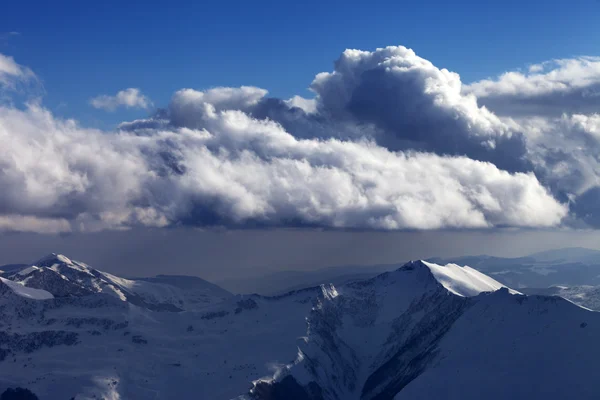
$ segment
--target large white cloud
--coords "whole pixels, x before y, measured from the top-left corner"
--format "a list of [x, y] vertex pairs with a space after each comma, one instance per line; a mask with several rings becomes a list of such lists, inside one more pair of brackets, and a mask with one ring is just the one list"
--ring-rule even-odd
[[600, 112], [600, 57], [578, 57], [580, 58], [554, 60], [530, 66], [527, 72], [513, 71], [504, 73], [496, 79], [487, 79], [473, 83], [464, 87], [462, 92], [476, 95], [480, 103], [487, 106], [495, 112], [503, 115], [518, 116], [538, 115], [545, 116], [559, 116], [564, 113], [578, 113], [583, 114]]
[[113, 111], [120, 107], [148, 109], [153, 105], [150, 99], [141, 93], [140, 89], [136, 88], [128, 88], [118, 92], [115, 96], [104, 95], [100, 95], [91, 99], [90, 98], [90, 103], [94, 108], [101, 109], [108, 111]]
[[[58, 119], [36, 102], [21, 109], [0, 105], [0, 158], [0, 230], [90, 230], [141, 226], [198, 225], [253, 226], [315, 226], [331, 228], [402, 229], [475, 228], [499, 226], [536, 227], [556, 226], [568, 217], [567, 194], [581, 195], [594, 185], [566, 184], [574, 179], [566, 175], [564, 181], [548, 178], [557, 168], [539, 136], [559, 138], [546, 119], [501, 119], [478, 104], [475, 95], [464, 93], [459, 75], [436, 67], [405, 47], [390, 47], [370, 52], [347, 50], [335, 64], [334, 72], [318, 74], [311, 87], [316, 96], [312, 101], [296, 97], [286, 101], [266, 97], [268, 91], [255, 87], [215, 88], [204, 91], [185, 89], [175, 92], [168, 107], [145, 119], [122, 123], [115, 133], [82, 128], [75, 121]], [[596, 122], [575, 117], [561, 120], [573, 130], [579, 129], [592, 139]], [[564, 158], [570, 169], [574, 169], [572, 158]]]
[[533, 174], [512, 174], [500, 170], [492, 164], [461, 157], [444, 157], [428, 153], [392, 152], [371, 142], [307, 139], [297, 139], [273, 122], [253, 119], [242, 111], [226, 110], [205, 115], [202, 129], [178, 128], [109, 134], [80, 128], [72, 121], [58, 121], [46, 110], [32, 104], [26, 111], [0, 107], [0, 142], [9, 144], [0, 149], [2, 163], [0, 204], [4, 220], [16, 216], [11, 227], [17, 229], [22, 218], [57, 219], [69, 221], [71, 229], [115, 228], [139, 225], [191, 224], [196, 225], [310, 225], [341, 228], [375, 228], [380, 229], [511, 226], [549, 226], [558, 224], [568, 211], [540, 185]]
[[583, 222], [596, 227], [600, 227], [600, 114], [600, 57], [578, 57], [578, 58], [553, 60], [530, 66], [526, 72], [516, 71], [507, 72], [494, 79], [486, 79], [463, 87], [463, 93], [477, 96], [478, 101], [500, 115], [503, 121], [514, 129], [526, 133], [527, 155], [539, 179], [553, 192], [556, 197], [569, 202], [576, 224]]
[[466, 155], [475, 159], [493, 162], [501, 168], [511, 170], [526, 170], [528, 166], [525, 160], [525, 145], [521, 133], [513, 130], [487, 109], [478, 106], [475, 96], [462, 93], [460, 76], [456, 73], [438, 68], [428, 61], [416, 55], [414, 51], [401, 46], [380, 48], [372, 52], [356, 50], [346, 50], [336, 62], [334, 72], [317, 74], [311, 86], [318, 96], [321, 112], [336, 120], [351, 120], [356, 124], [376, 126], [376, 138], [379, 143], [391, 149], [416, 149], [435, 152], [439, 154]]

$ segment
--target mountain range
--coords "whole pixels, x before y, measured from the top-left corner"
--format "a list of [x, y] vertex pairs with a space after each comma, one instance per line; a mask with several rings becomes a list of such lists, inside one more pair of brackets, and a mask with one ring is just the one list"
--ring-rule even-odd
[[[546, 289], [548, 293], [526, 295], [471, 267], [417, 260], [367, 279], [357, 279], [341, 284], [326, 284], [295, 290], [275, 296], [235, 295], [199, 278], [170, 276], [136, 279], [124, 279], [56, 253], [29, 265], [1, 267], [0, 280], [0, 391], [28, 390], [40, 399], [169, 399], [173, 398], [274, 400], [393, 399], [502, 399], [506, 398], [589, 399], [600, 397], [600, 371], [593, 367], [599, 356], [600, 315], [561, 297], [568, 289]], [[590, 290], [585, 298], [589, 301], [595, 294]]]

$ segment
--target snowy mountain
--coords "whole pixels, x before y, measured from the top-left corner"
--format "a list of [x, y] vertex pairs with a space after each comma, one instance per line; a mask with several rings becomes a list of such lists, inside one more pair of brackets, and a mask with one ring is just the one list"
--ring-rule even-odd
[[196, 277], [160, 276], [152, 278], [141, 278], [133, 280], [121, 278], [92, 268], [86, 264], [78, 261], [71, 260], [66, 256], [58, 254], [51, 254], [41, 259], [29, 266], [13, 269], [0, 275], [4, 277], [27, 287], [45, 290], [58, 297], [82, 296], [97, 293], [104, 293], [144, 308], [159, 311], [174, 311], [191, 310], [219, 302], [233, 295], [220, 287]]
[[338, 286], [324, 285], [270, 297], [257, 295], [231, 296], [216, 286], [191, 278], [163, 276], [141, 280], [128, 280], [107, 274], [64, 256], [53, 255], [4, 275], [0, 280], [0, 392], [17, 387], [29, 389], [41, 399], [169, 399], [173, 398], [222, 399], [325, 399], [534, 398], [598, 398], [600, 372], [592, 366], [599, 356], [600, 314], [589, 311], [557, 297], [534, 296], [526, 297], [472, 268], [416, 261], [373, 278]]
[[[203, 280], [190, 277], [161, 276], [139, 280], [128, 280], [104, 273], [61, 255], [52, 255], [18, 271], [12, 271], [0, 280], [0, 393], [9, 388], [21, 387], [29, 389], [42, 399], [118, 399], [165, 399], [176, 398], [229, 399], [249, 390], [252, 380], [272, 374], [273, 370], [294, 360], [297, 340], [307, 332], [305, 318], [321, 288], [315, 288], [275, 297], [249, 296], [235, 296]], [[185, 310], [173, 312], [175, 306]]]
[[558, 297], [525, 296], [504, 287], [496, 281], [470, 268], [453, 265], [442, 266], [417, 260], [394, 272], [328, 292], [310, 313], [307, 340], [299, 347], [298, 360], [275, 373], [272, 379], [258, 380], [247, 398], [260, 399], [402, 399], [498, 399], [515, 398], [560, 399], [566, 398], [591, 399], [600, 396], [599, 371], [592, 367], [600, 354], [597, 338], [600, 333], [600, 314], [588, 311]]

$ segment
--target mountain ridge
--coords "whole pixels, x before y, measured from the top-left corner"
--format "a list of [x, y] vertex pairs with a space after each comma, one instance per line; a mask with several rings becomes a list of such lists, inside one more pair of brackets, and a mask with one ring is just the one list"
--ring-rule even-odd
[[[55, 256], [20, 274], [13, 273], [13, 285], [27, 287], [27, 278], [45, 268], [74, 275], [60, 282], [67, 286], [74, 283], [98, 289], [45, 299], [26, 298], [0, 283], [0, 392], [10, 387], [28, 388], [41, 398], [121, 398], [134, 399], [161, 398], [346, 400], [359, 399], [419, 399], [419, 393], [427, 393], [426, 399], [440, 397], [446, 391], [455, 395], [444, 398], [481, 399], [480, 387], [463, 389], [459, 398], [456, 385], [442, 378], [451, 375], [464, 386], [470, 375], [460, 371], [474, 369], [504, 375], [509, 387], [515, 382], [514, 394], [531, 398], [538, 394], [522, 392], [519, 379], [503, 360], [499, 365], [485, 361], [505, 358], [511, 363], [529, 362], [520, 358], [521, 351], [536, 360], [527, 345], [541, 352], [540, 342], [560, 355], [559, 359], [575, 362], [577, 356], [589, 361], [600, 356], [600, 349], [592, 348], [582, 357], [583, 348], [591, 347], [600, 333], [600, 316], [557, 297], [525, 296], [472, 268], [455, 264], [439, 265], [417, 260], [371, 278], [338, 286], [325, 284], [276, 296], [234, 295], [175, 313], [146, 307], [129, 297], [132, 281], [99, 272], [84, 264]], [[594, 388], [584, 383], [600, 380], [599, 372], [576, 369], [578, 376], [571, 374], [555, 381], [580, 385], [572, 393], [587, 399]], [[534, 380], [542, 383], [560, 371], [551, 351], [541, 359], [545, 364]], [[125, 290], [123, 298], [93, 279], [103, 279]], [[93, 281], [76, 281], [80, 273]], [[486, 376], [478, 372], [477, 380], [486, 381]], [[496, 388], [499, 394], [508, 395], [504, 388]], [[478, 358], [475, 348], [487, 356]], [[550, 384], [550, 389], [566, 394]]]

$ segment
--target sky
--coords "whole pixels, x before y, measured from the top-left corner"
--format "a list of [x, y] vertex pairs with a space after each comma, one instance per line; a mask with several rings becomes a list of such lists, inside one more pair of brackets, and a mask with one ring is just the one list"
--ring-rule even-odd
[[10, 55], [36, 72], [42, 81], [46, 92], [44, 99], [46, 106], [58, 115], [75, 118], [91, 126], [109, 129], [122, 120], [145, 116], [145, 110], [131, 110], [107, 114], [89, 107], [89, 98], [101, 94], [111, 94], [128, 87], [141, 88], [157, 105], [164, 106], [175, 91], [184, 88], [204, 89], [216, 86], [252, 85], [267, 89], [272, 96], [286, 99], [295, 95], [310, 96], [307, 88], [317, 72], [330, 70], [334, 59], [346, 48], [370, 50], [390, 45], [405, 45], [435, 64], [460, 73], [464, 82], [472, 82], [513, 69], [555, 58], [597, 54], [597, 40], [600, 30], [596, 23], [600, 15], [600, 3], [594, 0], [560, 1], [508, 1], [494, 2], [468, 1], [451, 2], [438, 0], [389, 2], [376, 0], [367, 2], [319, 1], [291, 2], [269, 1], [214, 1], [210, 2], [178, 1], [159, 3], [108, 0], [91, 5], [78, 1], [18, 1], [4, 6], [0, 18], [1, 30], [20, 34], [0, 44], [0, 52]]
[[341, 2], [171, 2], [167, 5], [109, 1], [93, 5], [80, 2], [17, 2], [3, 8], [0, 25], [0, 263], [28, 261], [56, 250], [116, 273], [132, 276], [176, 271], [215, 279], [280, 268], [306, 269], [352, 263], [389, 263], [410, 258], [469, 254], [522, 255], [562, 244], [595, 246], [600, 220], [600, 54], [597, 45], [600, 2], [583, 0], [574, 2], [446, 2], [436, 1], [350, 4]]

